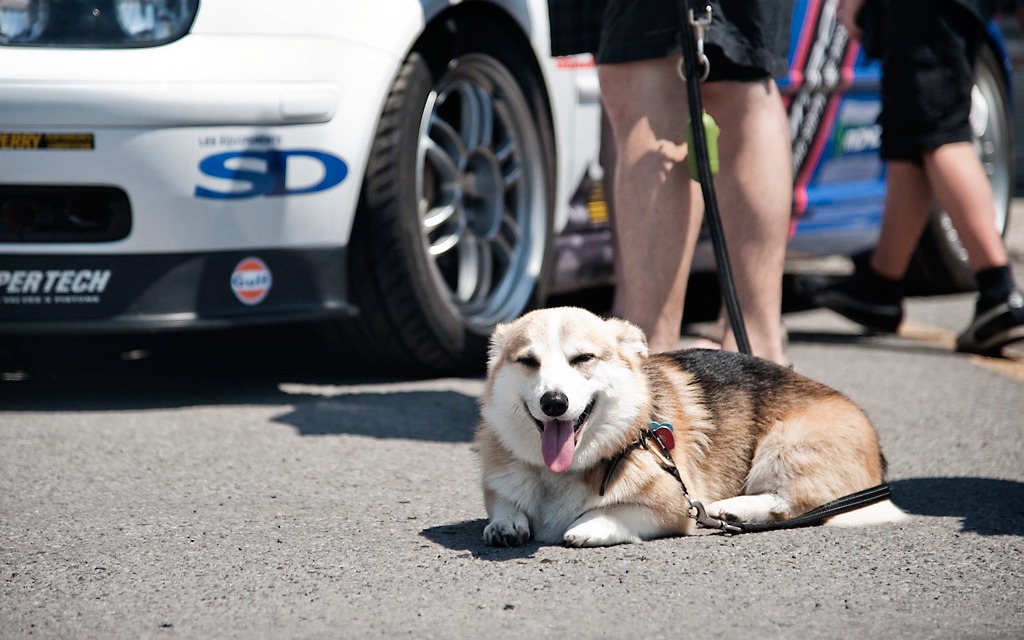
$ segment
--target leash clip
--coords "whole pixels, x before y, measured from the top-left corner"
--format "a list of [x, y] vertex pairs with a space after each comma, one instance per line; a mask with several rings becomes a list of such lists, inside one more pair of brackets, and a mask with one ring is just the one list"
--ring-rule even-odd
[[[689, 21], [690, 25], [693, 27], [695, 36], [698, 61], [702, 68], [702, 73], [700, 79], [701, 84], [708, 78], [710, 72], [710, 62], [705, 53], [704, 48], [704, 40], [706, 29], [711, 25], [712, 19], [712, 9], [710, 5], [706, 4], [704, 10], [704, 15], [698, 19], [693, 9], [688, 9]], [[682, 62], [680, 68], [680, 74], [684, 81], [686, 81], [685, 73]]]
[[736, 525], [731, 524], [719, 519], [710, 517], [707, 513], [702, 503], [698, 500], [692, 500], [691, 507], [697, 512], [689, 514], [696, 520], [697, 525], [707, 528], [718, 529], [724, 532], [734, 534], [742, 533], [743, 529]]

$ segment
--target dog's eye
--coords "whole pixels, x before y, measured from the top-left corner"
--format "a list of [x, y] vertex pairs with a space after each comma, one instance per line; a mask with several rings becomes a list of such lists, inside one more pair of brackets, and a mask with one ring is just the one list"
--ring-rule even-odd
[[582, 365], [595, 359], [597, 357], [593, 354], [589, 353], [582, 353], [577, 355], [570, 360], [570, 363], [574, 366]]
[[520, 364], [529, 368], [539, 368], [539, 361], [535, 357], [527, 355], [517, 358], [516, 362]]

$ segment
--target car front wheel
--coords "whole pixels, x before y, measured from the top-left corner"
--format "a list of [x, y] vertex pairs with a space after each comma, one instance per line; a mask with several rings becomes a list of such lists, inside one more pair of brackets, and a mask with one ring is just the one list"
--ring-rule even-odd
[[496, 324], [512, 320], [534, 304], [546, 274], [552, 234], [550, 213], [552, 186], [548, 115], [541, 112], [529, 71], [508, 55], [481, 50], [460, 53], [443, 65], [433, 64], [415, 51], [404, 62], [387, 99], [372, 148], [350, 245], [349, 292], [360, 313], [355, 319], [336, 322], [325, 328], [330, 343], [378, 369], [437, 374], [483, 369], [487, 339]]

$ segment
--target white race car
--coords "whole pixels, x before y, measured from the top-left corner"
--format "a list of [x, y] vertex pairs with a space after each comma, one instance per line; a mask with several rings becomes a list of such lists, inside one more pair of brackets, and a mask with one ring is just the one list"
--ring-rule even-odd
[[568, 223], [570, 199], [595, 166], [600, 118], [594, 69], [549, 57], [546, 1], [312, 0], [0, 0], [0, 330], [4, 333], [127, 331], [314, 320], [331, 346], [394, 368], [448, 371], [481, 363], [485, 338], [496, 323], [514, 318], [553, 287], [554, 237]]

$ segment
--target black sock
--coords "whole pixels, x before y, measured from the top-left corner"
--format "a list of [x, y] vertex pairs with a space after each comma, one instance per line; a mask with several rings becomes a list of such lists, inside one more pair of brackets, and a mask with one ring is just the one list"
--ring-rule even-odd
[[975, 275], [976, 282], [978, 286], [979, 295], [976, 310], [979, 314], [1006, 301], [1010, 294], [1017, 288], [1012, 271], [1007, 264], [978, 271]]
[[883, 303], [901, 304], [904, 296], [902, 280], [893, 280], [876, 272], [869, 264], [864, 264], [856, 273], [856, 279], [864, 297], [868, 299], [873, 299]]

